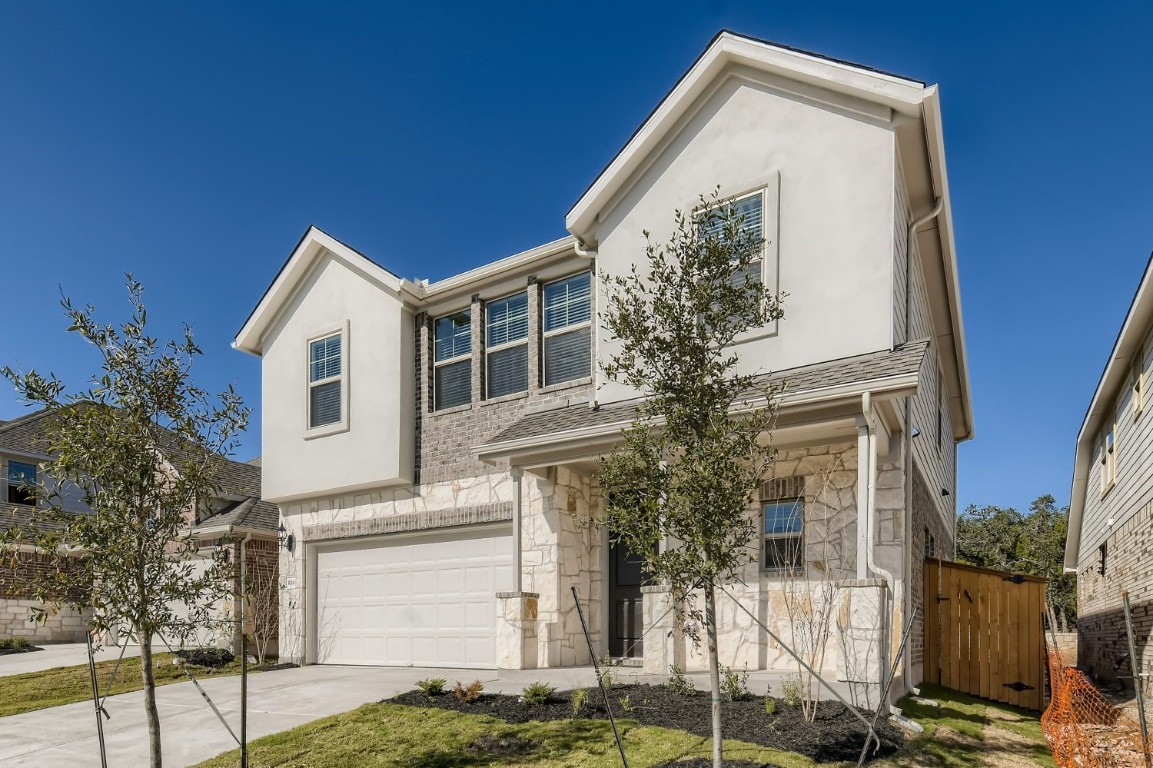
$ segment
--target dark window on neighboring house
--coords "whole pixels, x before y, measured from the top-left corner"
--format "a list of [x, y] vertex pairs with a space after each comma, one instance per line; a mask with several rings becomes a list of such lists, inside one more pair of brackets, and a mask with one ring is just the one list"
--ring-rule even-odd
[[434, 321], [434, 409], [439, 410], [469, 404], [471, 400], [471, 314], [469, 309]]
[[37, 465], [10, 461], [8, 465], [7, 478], [7, 503], [33, 505], [37, 502], [34, 485], [37, 481]]
[[1107, 543], [1102, 543], [1099, 548], [1100, 559], [1098, 569], [1099, 574], [1103, 576], [1106, 574], [1107, 560], [1107, 552], [1108, 548]]
[[544, 385], [546, 386], [591, 376], [592, 279], [589, 271], [547, 284], [543, 287], [543, 339]]
[[934, 537], [930, 533], [927, 527], [924, 530], [924, 553], [925, 557], [936, 557], [936, 550]]
[[486, 333], [487, 371], [486, 396], [492, 398], [526, 391], [528, 387], [528, 338], [529, 324], [527, 291], [515, 295], [486, 303]]
[[804, 559], [803, 525], [804, 515], [804, 500], [800, 498], [770, 501], [763, 504], [763, 551], [762, 568], [769, 571], [797, 571], [803, 567]]

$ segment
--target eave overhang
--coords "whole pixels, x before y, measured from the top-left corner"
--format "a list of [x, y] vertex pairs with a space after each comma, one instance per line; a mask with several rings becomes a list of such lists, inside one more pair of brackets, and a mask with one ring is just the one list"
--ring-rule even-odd
[[264, 336], [310, 272], [325, 255], [330, 255], [352, 270], [391, 293], [412, 292], [412, 284], [403, 280], [374, 262], [364, 255], [314, 226], [310, 225], [237, 334], [232, 347], [257, 356], [262, 355]]

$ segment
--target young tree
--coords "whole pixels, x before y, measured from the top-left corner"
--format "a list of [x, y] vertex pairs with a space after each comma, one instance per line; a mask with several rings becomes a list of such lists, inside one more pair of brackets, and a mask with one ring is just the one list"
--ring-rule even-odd
[[[68, 394], [56, 376], [2, 369], [25, 401], [47, 409], [42, 436], [44, 452], [54, 458], [44, 464], [35, 491], [39, 502], [32, 522], [5, 531], [0, 545], [11, 554], [20, 545], [33, 545], [54, 560], [58, 567], [38, 570], [29, 585], [48, 611], [62, 605], [93, 609], [92, 632], [127, 631], [140, 644], [151, 766], [160, 768], [162, 760], [152, 656], [154, 639], [179, 640], [214, 621], [215, 603], [224, 597], [229, 581], [220, 563], [198, 572], [191, 560], [198, 547], [187, 535], [188, 524], [215, 493], [219, 466], [250, 414], [232, 388], [214, 397], [190, 381], [190, 365], [201, 353], [186, 325], [182, 338], [161, 342], [148, 334], [142, 286], [127, 275], [132, 317], [120, 327], [98, 323], [91, 306], [77, 307], [66, 297], [61, 303], [74, 331], [99, 353], [100, 369], [82, 390]], [[77, 499], [92, 513], [75, 513]]]
[[[711, 686], [714, 765], [721, 766], [722, 742], [716, 599], [717, 586], [734, 579], [752, 556], [756, 525], [746, 511], [773, 457], [766, 437], [773, 423], [772, 392], [753, 375], [738, 373], [731, 343], [741, 334], [784, 316], [778, 298], [761, 284], [759, 265], [764, 249], [760, 233], [746, 223], [733, 204], [715, 194], [690, 213], [675, 212], [675, 231], [667, 244], [658, 246], [645, 231], [647, 270], [610, 278], [604, 324], [620, 347], [603, 365], [604, 375], [645, 395], [632, 426], [625, 431], [622, 445], [600, 461], [600, 483], [606, 503], [602, 520], [614, 542], [643, 558], [649, 577], [669, 584], [681, 617], [694, 619], [706, 629]], [[703, 592], [703, 610], [692, 599], [696, 590]], [[664, 540], [676, 543], [662, 549]]]

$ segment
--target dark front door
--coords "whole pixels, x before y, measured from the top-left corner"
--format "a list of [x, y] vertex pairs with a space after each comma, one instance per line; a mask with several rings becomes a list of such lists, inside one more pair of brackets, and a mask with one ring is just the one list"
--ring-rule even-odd
[[644, 581], [643, 559], [634, 555], [622, 545], [611, 544], [610, 549], [609, 583], [610, 618], [609, 623], [609, 654], [616, 658], [640, 658], [643, 653], [643, 608], [641, 588]]

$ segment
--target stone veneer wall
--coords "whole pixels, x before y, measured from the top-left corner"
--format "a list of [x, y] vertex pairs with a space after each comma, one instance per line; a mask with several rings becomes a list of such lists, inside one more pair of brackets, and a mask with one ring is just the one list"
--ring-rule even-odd
[[23, 637], [33, 642], [84, 642], [87, 612], [82, 613], [71, 608], [61, 608], [58, 612], [48, 615], [43, 624], [30, 620], [32, 608], [42, 607], [42, 603], [33, 599], [27, 585], [37, 571], [55, 568], [54, 560], [38, 552], [17, 552], [18, 564], [14, 570], [6, 564], [0, 567], [0, 637]]
[[[1087, 557], [1082, 557], [1077, 577], [1078, 607], [1078, 666], [1088, 671], [1095, 679], [1111, 682], [1129, 674], [1127, 633], [1120, 592], [1126, 590], [1129, 594], [1139, 672], [1147, 674], [1153, 671], [1153, 575], [1153, 503], [1146, 505], [1124, 523], [1111, 530], [1105, 544], [1104, 568], [1100, 550]], [[1132, 683], [1125, 680], [1127, 688], [1132, 689]]]
[[[537, 647], [525, 656], [541, 666], [573, 665], [590, 661], [569, 588], [576, 585], [581, 593], [595, 643], [600, 646], [604, 589], [601, 573], [601, 534], [586, 525], [597, 507], [591, 478], [561, 467], [547, 477], [526, 473], [522, 482], [522, 536], [523, 590], [538, 593], [538, 614], [532, 629]], [[508, 472], [495, 473], [422, 485], [415, 488], [383, 490], [285, 504], [280, 508], [285, 527], [299, 542], [294, 553], [280, 552], [280, 650], [285, 659], [303, 659], [305, 628], [304, 584], [307, 576], [306, 543], [411, 530], [426, 530], [510, 519], [514, 484]]]

